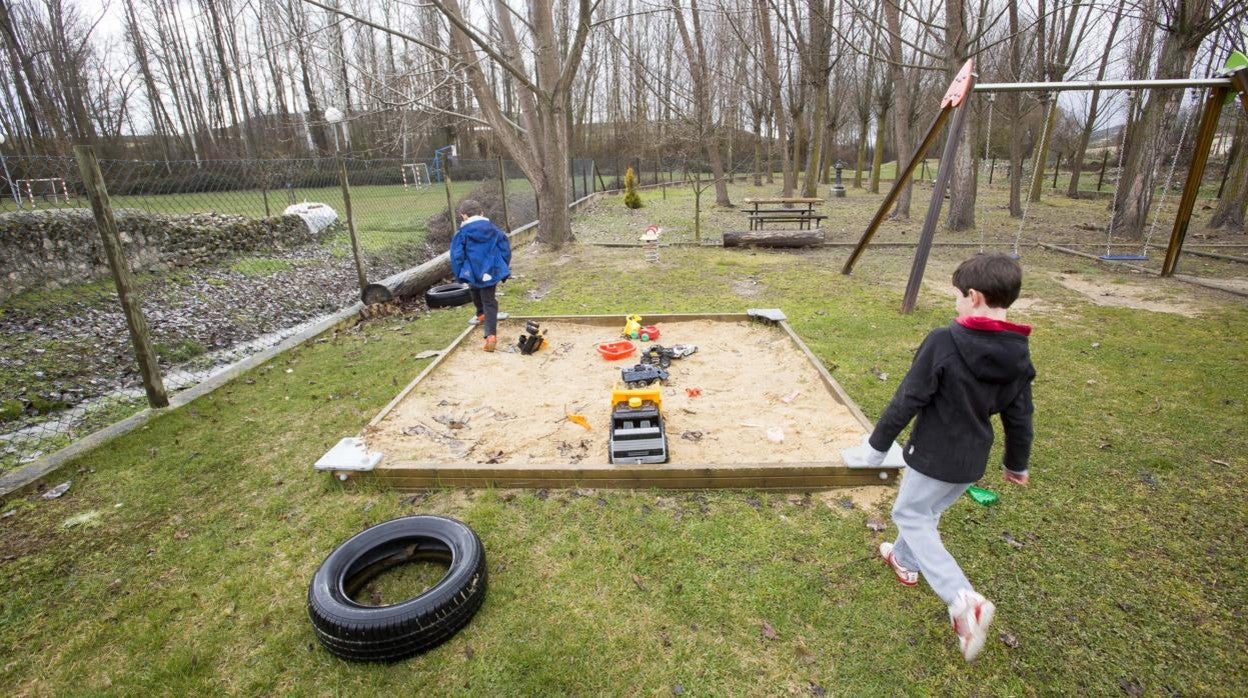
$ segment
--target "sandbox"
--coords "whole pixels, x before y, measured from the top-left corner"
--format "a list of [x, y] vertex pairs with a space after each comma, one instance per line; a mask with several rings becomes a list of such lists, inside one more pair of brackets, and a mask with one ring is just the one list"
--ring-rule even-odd
[[[655, 345], [694, 344], [697, 352], [671, 361], [668, 383], [660, 387], [670, 461], [662, 464], [611, 464], [608, 454], [612, 387], [622, 387], [620, 369], [634, 366], [649, 343], [635, 341], [640, 351], [620, 360], [605, 361], [595, 348], [600, 342], [618, 339], [624, 322], [621, 316], [571, 316], [512, 318], [500, 322], [498, 352], [482, 352], [479, 328], [468, 328], [367, 425], [361, 435], [329, 452], [316, 466], [345, 481], [371, 479], [400, 489], [445, 486], [485, 487], [734, 488], [807, 489], [888, 483], [896, 477], [896, 467], [849, 468], [840, 460], [840, 450], [857, 444], [872, 425], [775, 309], [738, 314], [644, 315], [644, 323], [658, 325], [661, 335]], [[547, 334], [547, 345], [532, 355], [522, 355], [516, 345], [527, 320], [537, 321]], [[588, 429], [567, 416], [584, 416]]]

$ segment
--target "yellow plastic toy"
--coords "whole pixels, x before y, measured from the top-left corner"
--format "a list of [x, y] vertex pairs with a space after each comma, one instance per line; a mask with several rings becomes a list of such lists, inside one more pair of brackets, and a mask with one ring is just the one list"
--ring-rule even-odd
[[628, 389], [617, 383], [613, 388], [611, 398], [611, 407], [623, 403], [635, 408], [641, 406], [642, 402], [647, 401], [651, 402], [657, 407], [661, 409], [662, 398], [658, 385], [649, 386], [644, 388]]
[[639, 337], [642, 317], [639, 315], [631, 314], [626, 317], [626, 323], [622, 332], [623, 336], [635, 339]]

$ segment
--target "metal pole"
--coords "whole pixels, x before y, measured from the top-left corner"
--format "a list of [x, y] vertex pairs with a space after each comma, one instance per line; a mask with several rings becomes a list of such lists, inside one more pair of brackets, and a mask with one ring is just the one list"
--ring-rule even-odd
[[344, 160], [339, 153], [337, 157], [340, 177], [340, 183], [344, 200], [344, 204], [350, 240], [360, 288], [362, 291], [368, 284], [361, 258], [354, 221], [348, 176]]
[[927, 213], [919, 238], [909, 280], [906, 288], [901, 311], [907, 315], [914, 309], [941, 209], [943, 206], [944, 196], [955, 167], [954, 163], [960, 138], [964, 129], [969, 107], [969, 100], [964, 100], [955, 110], [954, 118], [948, 134], [937, 175]]
[[[1171, 237], [1160, 275], [1166, 277], [1174, 274], [1190, 220], [1191, 215], [1211, 148], [1223, 102], [1229, 92], [1229, 87], [1218, 87], [1210, 91], [1206, 101], [1201, 121], [1193, 149], [1193, 160], [1191, 164], [1178, 207]], [[1239, 72], [1244, 75], [1248, 75], [1248, 69], [1244, 69]]]
[[149, 405], [154, 408], [168, 407], [169, 402], [155, 353], [150, 341], [149, 330], [137, 296], [133, 291], [133, 281], [130, 269], [124, 254], [106, 185], [92, 146], [74, 146], [78, 166], [102, 240], [105, 252], [126, 320], [132, 343], [134, 347]]
[[10, 189], [10, 193], [14, 200], [19, 210], [22, 209], [22, 204], [20, 195], [15, 188], [7, 165], [7, 161], [2, 151], [0, 151], [0, 166], [2, 166], [6, 183]]
[[1017, 83], [986, 83], [974, 86], [973, 92], [1061, 91], [1106, 89], [1113, 90], [1136, 89], [1142, 88], [1151, 89], [1172, 89], [1192, 87], [1204, 88], [1231, 87], [1231, 80], [1227, 78], [1214, 78], [1210, 79], [1115, 80], [1107, 81], [1043, 82]]

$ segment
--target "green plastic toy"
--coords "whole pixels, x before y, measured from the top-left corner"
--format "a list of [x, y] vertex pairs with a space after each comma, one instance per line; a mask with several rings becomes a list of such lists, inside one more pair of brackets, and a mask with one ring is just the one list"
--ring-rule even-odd
[[967, 494], [977, 503], [984, 506], [991, 506], [999, 501], [999, 494], [988, 489], [972, 486], [967, 489]]
[[[1239, 51], [1233, 51], [1228, 58], [1224, 66], [1223, 75], [1228, 75], [1242, 68], [1248, 67], [1248, 56]], [[1233, 90], [1226, 97], [1225, 104], [1230, 106], [1238, 97], [1238, 93]]]

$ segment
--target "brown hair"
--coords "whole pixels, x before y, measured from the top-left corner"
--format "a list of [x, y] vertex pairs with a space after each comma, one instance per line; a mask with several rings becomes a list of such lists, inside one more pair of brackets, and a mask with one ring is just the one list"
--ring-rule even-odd
[[459, 214], [471, 217], [483, 215], [484, 209], [480, 203], [473, 199], [464, 199], [459, 203], [457, 210]]
[[1001, 253], [984, 253], [980, 252], [963, 261], [953, 273], [952, 283], [965, 297], [972, 288], [982, 293], [988, 306], [998, 308], [1008, 308], [1019, 297], [1022, 281], [1022, 267], [1012, 256]]

